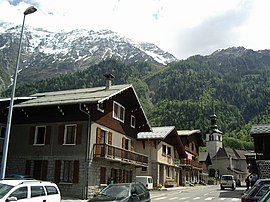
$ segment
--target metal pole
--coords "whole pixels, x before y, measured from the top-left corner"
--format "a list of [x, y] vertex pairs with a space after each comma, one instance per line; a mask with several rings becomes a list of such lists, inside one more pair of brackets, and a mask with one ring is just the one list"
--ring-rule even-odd
[[17, 76], [20, 62], [21, 49], [23, 32], [24, 28], [25, 18], [26, 15], [33, 13], [37, 10], [35, 7], [31, 6], [25, 10], [24, 13], [23, 22], [21, 30], [20, 37], [18, 53], [17, 57], [15, 73], [14, 74], [13, 87], [12, 89], [10, 103], [8, 117], [5, 134], [5, 138], [3, 148], [3, 153], [1, 167], [1, 174], [0, 179], [4, 179], [5, 178], [5, 174], [6, 168], [7, 158], [9, 142], [10, 132], [12, 117], [13, 108], [15, 92], [17, 80]]

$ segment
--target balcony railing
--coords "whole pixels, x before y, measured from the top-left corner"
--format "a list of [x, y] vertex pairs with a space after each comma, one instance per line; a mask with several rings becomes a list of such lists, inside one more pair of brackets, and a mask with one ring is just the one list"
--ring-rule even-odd
[[191, 166], [197, 168], [202, 169], [202, 164], [199, 162], [189, 159], [183, 159], [180, 161], [180, 165], [183, 166]]
[[132, 151], [117, 147], [107, 144], [94, 144], [94, 157], [97, 158], [104, 158], [109, 160], [110, 161], [117, 161], [126, 164], [131, 164], [137, 166], [147, 167], [148, 165], [148, 156]]

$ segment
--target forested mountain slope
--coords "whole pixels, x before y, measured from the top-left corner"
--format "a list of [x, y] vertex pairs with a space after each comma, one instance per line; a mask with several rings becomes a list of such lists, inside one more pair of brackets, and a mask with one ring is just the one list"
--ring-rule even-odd
[[254, 51], [245, 49], [241, 47], [217, 51], [208, 56], [194, 56], [187, 59], [170, 64], [166, 66], [149, 63], [131, 63], [127, 64], [116, 60], [106, 60], [92, 66], [87, 69], [72, 73], [60, 75], [33, 83], [29, 83], [19, 82], [16, 95], [26, 96], [38, 92], [90, 87], [105, 85], [105, 81], [103, 75], [106, 73], [112, 73], [115, 77], [112, 84], [132, 83], [143, 105], [145, 111], [152, 126], [158, 126], [173, 125], [178, 129], [200, 129], [204, 132], [210, 125], [210, 115], [214, 113], [218, 116], [218, 128], [224, 132], [224, 141], [227, 146], [242, 149], [252, 149], [253, 144], [249, 132], [252, 123], [270, 123], [270, 117], [269, 115], [270, 109], [269, 105], [270, 101], [270, 56], [269, 51]]

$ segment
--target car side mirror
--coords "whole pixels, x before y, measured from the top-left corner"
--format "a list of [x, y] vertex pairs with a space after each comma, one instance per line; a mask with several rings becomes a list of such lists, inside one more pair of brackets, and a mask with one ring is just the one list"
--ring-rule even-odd
[[6, 201], [8, 202], [13, 201], [17, 201], [17, 197], [9, 197], [9, 199], [8, 197]]

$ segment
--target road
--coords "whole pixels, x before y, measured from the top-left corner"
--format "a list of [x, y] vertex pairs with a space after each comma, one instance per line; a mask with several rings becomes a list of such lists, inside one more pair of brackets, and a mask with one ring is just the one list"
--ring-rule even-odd
[[229, 189], [221, 190], [220, 190], [219, 186], [215, 185], [211, 186], [197, 186], [189, 188], [184, 189], [163, 191], [151, 191], [151, 196], [152, 202], [163, 202], [168, 201], [172, 202], [176, 201], [189, 202], [194, 202], [198, 201], [199, 202], [203, 201], [208, 202], [206, 201], [217, 202], [240, 202], [242, 194], [245, 189], [244, 187], [237, 187], [237, 189], [233, 191]]

